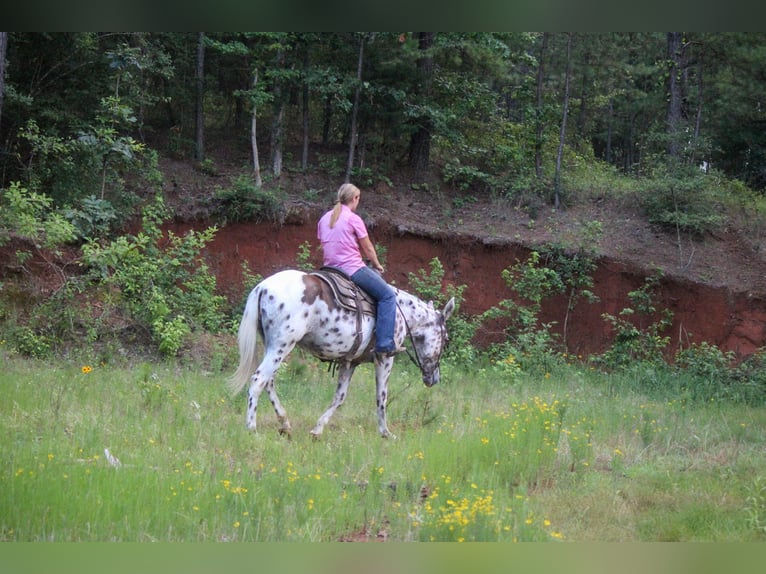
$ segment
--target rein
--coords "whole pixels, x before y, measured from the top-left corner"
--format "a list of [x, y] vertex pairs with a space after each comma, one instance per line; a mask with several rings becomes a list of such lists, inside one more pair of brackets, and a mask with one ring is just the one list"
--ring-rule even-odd
[[403, 318], [412, 347], [415, 354], [415, 357], [411, 354], [409, 348], [405, 347], [405, 351], [412, 362], [422, 371], [422, 368], [419, 356], [414, 341], [411, 330], [406, 317], [397, 300], [397, 307]]
[[[422, 371], [422, 364], [412, 335], [412, 331], [407, 320], [406, 316], [397, 302], [397, 307], [402, 316], [415, 356], [411, 355], [409, 348], [405, 347], [405, 351], [412, 362]], [[444, 339], [445, 328], [444, 323], [440, 324], [440, 328], [442, 339]], [[443, 353], [444, 347], [443, 345], [441, 352]], [[440, 352], [439, 359], [442, 357]]]

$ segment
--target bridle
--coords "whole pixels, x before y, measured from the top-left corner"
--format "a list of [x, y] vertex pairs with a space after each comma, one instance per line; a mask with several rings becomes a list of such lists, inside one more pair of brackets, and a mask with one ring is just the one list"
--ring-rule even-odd
[[[421, 372], [423, 371], [422, 362], [415, 344], [411, 329], [406, 316], [397, 302], [397, 307], [404, 321], [414, 354], [410, 353], [409, 348], [405, 347], [405, 351], [410, 359], [418, 368]], [[439, 325], [442, 343], [439, 355], [436, 360], [436, 364], [438, 365], [449, 341], [444, 320], [440, 317]]]

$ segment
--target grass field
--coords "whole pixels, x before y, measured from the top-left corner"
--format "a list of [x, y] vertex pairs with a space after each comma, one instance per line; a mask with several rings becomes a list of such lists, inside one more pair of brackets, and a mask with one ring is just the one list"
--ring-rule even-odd
[[171, 363], [126, 367], [23, 360], [0, 352], [0, 541], [329, 541], [352, 540], [425, 541], [763, 541], [766, 537], [766, 410], [732, 403], [697, 400], [641, 384], [641, 375], [606, 376], [579, 364], [561, 365], [552, 372], [531, 376], [491, 366], [468, 373], [443, 364], [441, 384], [427, 390], [406, 358], [398, 358], [392, 378], [388, 420], [395, 440], [379, 439], [376, 430], [373, 375], [368, 365], [358, 369], [346, 404], [337, 412], [320, 441], [311, 441], [309, 431], [331, 400], [335, 384], [325, 365], [296, 354], [279, 374], [277, 387], [294, 427], [292, 441], [278, 435], [276, 418], [267, 400], [262, 402], [255, 435], [244, 428], [245, 396], [229, 397], [225, 384], [228, 372], [207, 372]]

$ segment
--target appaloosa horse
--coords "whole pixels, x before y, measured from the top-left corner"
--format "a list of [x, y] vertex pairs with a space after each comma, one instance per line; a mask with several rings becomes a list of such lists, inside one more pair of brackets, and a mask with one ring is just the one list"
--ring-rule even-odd
[[[394, 361], [394, 357], [384, 357], [371, 353], [374, 346], [374, 317], [357, 313], [341, 305], [334, 291], [327, 282], [314, 274], [286, 269], [263, 280], [249, 294], [238, 332], [239, 366], [229, 383], [233, 392], [238, 392], [250, 381], [246, 425], [254, 431], [256, 427], [256, 411], [260, 394], [266, 389], [281, 425], [279, 432], [290, 435], [291, 425], [275, 390], [275, 372], [296, 345], [323, 360], [336, 362], [339, 372], [338, 383], [332, 404], [320, 417], [310, 433], [317, 439], [335, 411], [345, 400], [354, 370], [361, 363], [374, 362], [376, 378], [378, 429], [382, 437], [391, 436], [386, 423], [387, 385]], [[421, 370], [425, 385], [430, 387], [440, 381], [439, 362], [448, 339], [446, 324], [456, 305], [453, 297], [441, 312], [413, 295], [396, 288], [397, 317], [394, 340], [401, 347], [408, 336], [411, 340], [415, 361]], [[258, 333], [262, 337], [264, 348], [263, 358], [258, 365], [256, 355], [256, 344]]]

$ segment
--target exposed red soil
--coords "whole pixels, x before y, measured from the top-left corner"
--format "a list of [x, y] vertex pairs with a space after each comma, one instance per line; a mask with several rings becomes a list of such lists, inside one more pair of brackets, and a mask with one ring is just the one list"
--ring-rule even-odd
[[[688, 343], [706, 341], [743, 357], [766, 345], [766, 223], [752, 221], [738, 229], [699, 239], [679, 238], [650, 226], [630, 202], [587, 201], [566, 210], [540, 209], [534, 221], [523, 211], [506, 202], [423, 190], [403, 180], [389, 185], [380, 184], [370, 189], [364, 187], [359, 213], [366, 219], [373, 241], [384, 249], [388, 281], [408, 290], [408, 274], [427, 269], [435, 256], [444, 264], [446, 282], [466, 286], [463, 313], [478, 314], [513, 295], [501, 277], [502, 270], [524, 260], [535, 246], [548, 241], [574, 248], [587, 241], [583, 223], [600, 220], [603, 232], [598, 243], [586, 246], [598, 254], [593, 291], [599, 298], [598, 303], [579, 302], [569, 317], [566, 338], [569, 352], [586, 355], [604, 350], [613, 337], [602, 313], [616, 315], [631, 304], [627, 294], [641, 285], [657, 268], [663, 271], [658, 304], [673, 311], [672, 350]], [[313, 262], [318, 265], [315, 230], [316, 220], [331, 205], [338, 182], [315, 175], [284, 175], [279, 183], [287, 195], [284, 220], [281, 224], [248, 222], [223, 225], [205, 252], [222, 292], [233, 302], [240, 302], [253, 285], [243, 285], [242, 262], [247, 262], [251, 271], [264, 276], [298, 263], [299, 247], [307, 241], [312, 246]], [[166, 183], [165, 193], [176, 214], [175, 221], [167, 226], [176, 233], [207, 227], [217, 187], [229, 185], [226, 175], [215, 177], [195, 171], [188, 162], [161, 160]], [[560, 333], [568, 303], [562, 295], [544, 303], [542, 321], [555, 322]], [[498, 340], [502, 334], [500, 325], [488, 327], [477, 335], [479, 345]], [[8, 274], [12, 251], [9, 245], [0, 250], [0, 277]], [[240, 159], [229, 158], [230, 173], [241, 166]], [[227, 163], [220, 159], [221, 174], [227, 172]]]
[[[613, 338], [602, 313], [616, 314], [632, 305], [627, 293], [642, 286], [645, 278], [660, 269], [663, 274], [658, 293], [658, 307], [670, 309], [674, 315], [671, 353], [680, 346], [706, 341], [743, 357], [766, 345], [766, 222], [744, 219], [731, 229], [714, 236], [693, 239], [662, 231], [649, 224], [631, 198], [616, 201], [596, 198], [562, 210], [540, 207], [533, 221], [526, 211], [501, 200], [457, 194], [436, 183], [428, 189], [401, 172], [390, 185], [381, 183], [364, 188], [359, 210], [375, 243], [384, 249], [388, 281], [408, 290], [408, 274], [429, 269], [429, 262], [437, 256], [445, 268], [445, 282], [466, 286], [462, 311], [469, 314], [480, 313], [513, 294], [501, 277], [502, 270], [524, 260], [537, 245], [553, 242], [574, 249], [582, 244], [598, 255], [593, 290], [600, 300], [596, 303], [578, 302], [568, 320], [566, 339], [569, 352], [584, 355], [603, 351]], [[265, 223], [235, 223], [221, 228], [207, 251], [223, 292], [233, 300], [240, 300], [252, 286], [242, 284], [241, 262], [247, 261], [251, 270], [264, 276], [283, 268], [296, 265], [299, 246], [309, 241], [317, 265], [315, 225], [321, 213], [332, 205], [339, 182], [315, 173], [303, 174], [287, 173], [280, 178], [280, 186], [287, 194], [284, 223], [277, 225]], [[174, 231], [205, 225], [203, 212], [214, 202], [214, 189], [227, 184], [225, 174], [247, 159], [230, 154], [216, 160], [221, 174], [217, 179], [193, 173], [186, 164], [164, 159], [162, 167], [168, 181], [172, 181], [177, 216]], [[568, 301], [561, 295], [544, 303], [542, 321], [552, 322], [561, 333]], [[497, 341], [502, 335], [502, 325], [489, 326], [477, 335], [477, 344]], [[589, 244], [584, 224], [594, 221], [602, 222], [602, 233], [596, 245]]]

